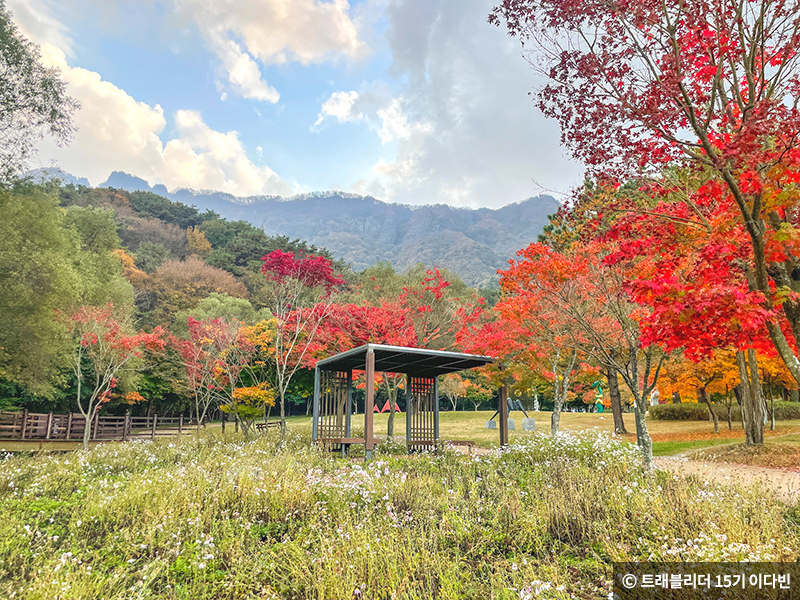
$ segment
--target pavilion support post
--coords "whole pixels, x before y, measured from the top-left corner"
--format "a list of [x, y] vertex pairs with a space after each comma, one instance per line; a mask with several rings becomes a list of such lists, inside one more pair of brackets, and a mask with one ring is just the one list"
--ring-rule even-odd
[[435, 375], [434, 380], [433, 398], [434, 402], [434, 440], [438, 443], [440, 435], [439, 432], [439, 377]]
[[413, 397], [411, 391], [411, 376], [407, 374], [406, 377], [406, 446], [409, 453], [410, 453], [410, 445], [412, 425], [413, 405]]
[[[352, 388], [353, 378], [352, 370], [347, 371], [347, 378], [346, 383], [347, 387], [346, 392], [345, 428], [345, 437], [350, 438], [351, 436], [352, 403]], [[342, 447], [342, 457], [344, 458], [349, 451], [349, 444], [344, 444]]]
[[321, 372], [318, 366], [315, 370], [313, 401], [313, 410], [312, 433], [312, 440], [316, 440], [318, 436], [319, 413], [320, 405], [320, 388]]
[[508, 417], [507, 387], [504, 383], [500, 388], [499, 393], [499, 405], [498, 409], [499, 415], [499, 424], [500, 446], [507, 446], [509, 442]]
[[374, 398], [375, 360], [375, 354], [371, 346], [366, 353], [366, 390], [365, 413], [365, 425], [364, 429], [365, 437], [365, 460], [372, 458], [373, 444], [373, 420]]

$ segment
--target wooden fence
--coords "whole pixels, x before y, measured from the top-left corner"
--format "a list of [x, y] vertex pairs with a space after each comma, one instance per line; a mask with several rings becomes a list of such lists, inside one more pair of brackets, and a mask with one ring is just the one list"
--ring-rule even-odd
[[[0, 411], [0, 439], [30, 441], [54, 440], [63, 441], [83, 441], [87, 418], [78, 413], [65, 414], [43, 413], [30, 413], [26, 411]], [[161, 417], [154, 415], [150, 417], [114, 416], [102, 416], [96, 415], [91, 424], [91, 441], [103, 441], [137, 439], [177, 435], [187, 432], [195, 423], [183, 417]]]

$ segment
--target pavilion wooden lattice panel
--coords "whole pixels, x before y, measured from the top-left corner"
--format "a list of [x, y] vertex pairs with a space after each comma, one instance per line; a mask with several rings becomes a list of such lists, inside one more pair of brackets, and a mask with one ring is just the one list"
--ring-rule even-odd
[[349, 401], [350, 395], [350, 380], [351, 374], [347, 372], [321, 371], [320, 379], [319, 409], [317, 427], [317, 438], [322, 444], [331, 439], [330, 444], [337, 446], [341, 444], [331, 441], [350, 437], [351, 406]]
[[438, 438], [438, 387], [436, 378], [429, 378], [409, 376], [407, 386], [407, 396], [406, 433], [408, 450], [422, 450], [431, 449], [436, 445]]

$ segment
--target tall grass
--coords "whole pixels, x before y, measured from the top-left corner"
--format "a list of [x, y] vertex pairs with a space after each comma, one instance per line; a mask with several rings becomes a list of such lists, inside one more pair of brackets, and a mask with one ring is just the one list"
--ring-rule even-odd
[[662, 473], [650, 477], [640, 472], [638, 451], [609, 437], [588, 434], [534, 437], [486, 456], [467, 457], [448, 452], [439, 455], [381, 456], [367, 464], [333, 458], [310, 448], [307, 439], [293, 437], [282, 447], [274, 436], [250, 442], [206, 437], [176, 441], [118, 443], [63, 456], [6, 456], [0, 467], [0, 597], [40, 599], [105, 598], [312, 598], [325, 599], [530, 598], [607, 598], [611, 560], [796, 560], [798, 528], [793, 511], [767, 497], [765, 490], [724, 487]]

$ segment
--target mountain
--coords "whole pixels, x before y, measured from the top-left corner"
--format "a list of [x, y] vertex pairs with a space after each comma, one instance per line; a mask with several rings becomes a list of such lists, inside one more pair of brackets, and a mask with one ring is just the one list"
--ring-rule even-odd
[[52, 180], [56, 180], [65, 185], [71, 184], [89, 186], [90, 184], [88, 179], [81, 177], [77, 177], [62, 170], [56, 167], [44, 167], [29, 171], [26, 175], [30, 177], [34, 182], [41, 183]]
[[237, 197], [222, 192], [179, 189], [170, 192], [162, 185], [150, 186], [145, 180], [115, 171], [101, 187], [113, 187], [133, 191], [150, 191], [202, 210], [210, 209], [230, 220], [244, 220], [264, 229], [267, 234], [300, 238], [318, 246], [323, 246], [359, 270], [381, 261], [391, 261], [395, 267], [401, 269], [418, 262], [446, 267], [456, 273], [469, 285], [483, 287], [491, 285], [497, 280], [496, 269], [504, 268], [517, 251], [536, 239], [548, 222], [547, 215], [557, 212], [559, 205], [551, 196], [535, 197], [497, 209], [467, 209], [441, 205], [411, 206], [386, 203], [372, 197], [339, 191], [317, 192], [285, 198], [278, 196]]

